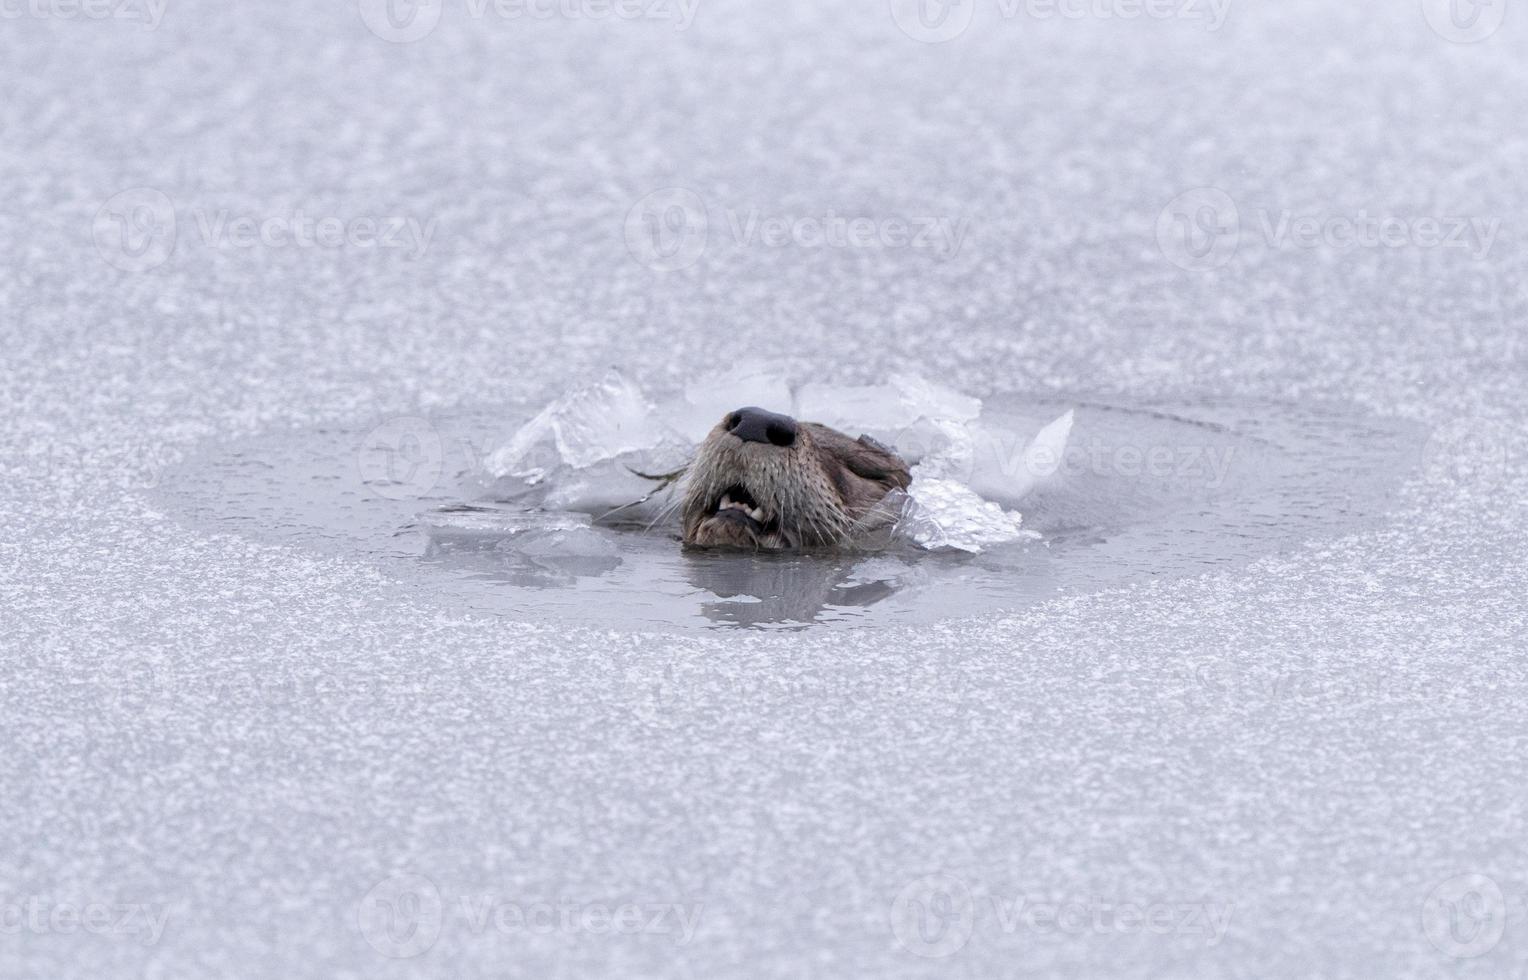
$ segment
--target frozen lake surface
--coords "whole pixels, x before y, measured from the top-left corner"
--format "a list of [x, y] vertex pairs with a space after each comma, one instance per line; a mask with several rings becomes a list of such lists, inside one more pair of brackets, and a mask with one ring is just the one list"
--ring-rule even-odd
[[[122, 5], [147, 17], [93, 19], [71, 4], [11, 4], [0, 19], [0, 610], [0, 976], [29, 978], [754, 977], [1520, 977], [1528, 974], [1527, 469], [1522, 92], [1528, 89], [1528, 18], [1500, 3], [1462, 24], [1446, 2], [1157, 4], [1137, 18], [980, 1], [922, 20], [910, 4], [676, 2], [597, 17], [592, 3], [546, 18], [453, 0], [389, 21], [383, 4], [178, 2]], [[1104, 441], [1106, 465], [1015, 505], [1040, 540], [975, 555], [886, 556], [911, 571], [689, 562], [664, 538], [621, 537], [600, 568], [517, 567], [425, 529], [436, 508], [485, 499], [468, 475], [556, 394], [615, 368], [656, 392], [753, 364], [845, 391], [916, 373], [1040, 426], [1075, 408], [1071, 448]], [[1126, 476], [1151, 448], [1236, 450], [1224, 478]], [[378, 438], [397, 452], [390, 490], [361, 462]], [[410, 461], [432, 460], [434, 430], [443, 476], [416, 485]]]

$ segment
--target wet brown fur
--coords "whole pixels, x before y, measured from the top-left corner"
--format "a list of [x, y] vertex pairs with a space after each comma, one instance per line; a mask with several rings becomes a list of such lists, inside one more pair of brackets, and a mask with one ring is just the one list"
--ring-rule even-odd
[[[726, 429], [725, 420], [707, 436], [687, 474], [680, 512], [684, 544], [700, 547], [724, 547], [774, 551], [834, 548], [846, 545], [855, 534], [884, 520], [876, 508], [891, 490], [906, 488], [911, 481], [907, 465], [897, 455], [864, 436], [857, 440], [818, 423], [799, 423], [797, 438], [790, 447], [741, 440]], [[763, 525], [738, 515], [716, 511], [723, 492], [740, 485], [765, 513]]]

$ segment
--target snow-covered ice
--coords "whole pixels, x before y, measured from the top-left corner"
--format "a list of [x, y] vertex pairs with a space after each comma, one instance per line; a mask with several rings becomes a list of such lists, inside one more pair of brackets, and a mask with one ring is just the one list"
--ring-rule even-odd
[[[1048, 16], [1027, 5], [955, 4], [935, 29], [908, 3], [647, 4], [650, 16], [503, 17], [501, 5], [340, 3], [177, 1], [141, 17], [91, 17], [83, 4], [11, 4], [0, 22], [0, 677], [0, 974], [8, 978], [801, 977], [1519, 977], [1528, 972], [1522, 706], [1528, 699], [1528, 453], [1521, 138], [1528, 24], [1514, 5], [1407, 3], [1178, 4], [1170, 16]], [[909, 374], [982, 401], [979, 417], [1025, 440], [1074, 410], [1058, 486], [1032, 490], [1015, 508], [1047, 539], [995, 576], [1000, 551], [757, 566], [626, 550], [626, 536], [574, 525], [512, 561], [467, 528], [421, 557], [419, 516], [477, 496], [488, 456], [558, 396], [614, 367], [645, 390], [686, 399], [670, 426], [692, 443], [731, 401], [774, 401], [782, 381], [882, 390]], [[366, 483], [370, 432], [413, 432], [401, 500]], [[1409, 230], [1400, 246], [1327, 241], [1325, 230], [1367, 214]], [[953, 616], [881, 617], [930, 591]], [[1427, 221], [1462, 229], [1471, 247], [1430, 246]], [[740, 364], [735, 392], [699, 384]], [[939, 426], [910, 430], [936, 453]], [[953, 475], [994, 502], [1001, 488]]]

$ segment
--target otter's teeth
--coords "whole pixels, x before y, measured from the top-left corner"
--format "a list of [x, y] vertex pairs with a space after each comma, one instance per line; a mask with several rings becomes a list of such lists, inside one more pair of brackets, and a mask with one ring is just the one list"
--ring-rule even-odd
[[750, 508], [744, 503], [740, 501], [734, 501], [729, 494], [724, 494], [720, 500], [716, 509], [717, 513], [731, 509], [740, 511], [747, 515], [760, 524], [765, 523], [765, 512], [761, 506]]

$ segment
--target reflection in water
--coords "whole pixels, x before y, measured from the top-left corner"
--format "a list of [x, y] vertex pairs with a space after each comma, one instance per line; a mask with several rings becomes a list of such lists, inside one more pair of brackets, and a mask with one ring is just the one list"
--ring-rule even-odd
[[580, 580], [611, 576], [624, 566], [623, 550], [654, 544], [680, 557], [688, 583], [701, 598], [700, 612], [714, 623], [737, 626], [780, 627], [809, 625], [869, 607], [924, 580], [926, 573], [916, 563], [917, 555], [782, 555], [686, 550], [665, 536], [606, 530], [575, 516], [549, 523], [544, 515], [490, 503], [448, 506], [425, 516], [420, 523], [428, 538], [421, 561], [483, 582], [533, 589], [568, 589], [580, 586]]
[[686, 555], [686, 576], [692, 584], [716, 597], [701, 604], [701, 612], [715, 623], [742, 626], [773, 626], [816, 623], [841, 611], [865, 609], [917, 583], [917, 569], [894, 558], [761, 555], [736, 555], [691, 552]]
[[[931, 554], [905, 545], [880, 552], [796, 555], [684, 549], [673, 536], [602, 528], [571, 518], [551, 530], [536, 526], [546, 516], [495, 504], [449, 506], [429, 515], [421, 522], [427, 536], [422, 562], [478, 582], [541, 590], [590, 588], [593, 579], [609, 579], [599, 585], [618, 589], [620, 580], [641, 583], [644, 576], [632, 568], [649, 562], [670, 570], [677, 560], [685, 584], [677, 591], [707, 620], [717, 625], [772, 629], [855, 621], [868, 609], [894, 597], [911, 602], [920, 589], [958, 587], [963, 578], [979, 583], [1000, 573], [1019, 595], [1053, 590], [1051, 551], [1045, 545], [1009, 548], [995, 555]], [[652, 591], [647, 601], [661, 603], [670, 583], [659, 574], [646, 579]]]
[[533, 555], [505, 548], [490, 540], [455, 538], [438, 539], [431, 534], [421, 560], [426, 564], [447, 568], [477, 579], [523, 588], [571, 588], [581, 579], [604, 576], [616, 570], [623, 563], [619, 556], [560, 555], [552, 554]]
[[487, 503], [483, 504], [453, 504], [423, 516], [417, 525], [427, 536], [422, 561], [479, 580], [526, 588], [570, 588], [582, 579], [604, 577], [622, 565], [619, 547], [580, 515], [550, 515]]

